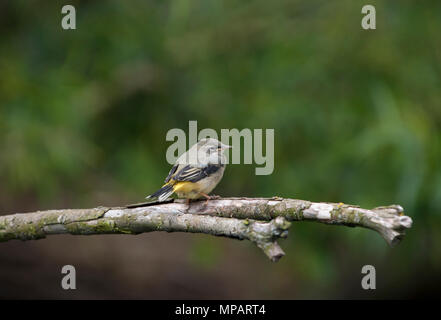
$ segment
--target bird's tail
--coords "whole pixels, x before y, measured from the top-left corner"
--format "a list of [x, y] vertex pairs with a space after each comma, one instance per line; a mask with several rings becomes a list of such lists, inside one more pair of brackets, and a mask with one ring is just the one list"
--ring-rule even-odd
[[157, 198], [158, 198], [158, 201], [164, 201], [168, 199], [173, 193], [174, 192], [173, 187], [173, 185], [169, 184], [167, 184], [165, 185], [154, 193], [146, 197], [146, 199]]

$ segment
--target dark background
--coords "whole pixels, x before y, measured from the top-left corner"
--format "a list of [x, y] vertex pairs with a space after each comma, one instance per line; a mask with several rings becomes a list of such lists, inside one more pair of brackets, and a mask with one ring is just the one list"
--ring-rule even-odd
[[[398, 203], [415, 222], [402, 243], [392, 250], [376, 232], [364, 229], [330, 226], [307, 222], [293, 223], [288, 240], [280, 242], [287, 255], [274, 265], [251, 243], [203, 235], [155, 233], [137, 235], [53, 236], [37, 241], [0, 243], [0, 298], [167, 298], [218, 299], [369, 298], [415, 298], [440, 297], [441, 289], [441, 142], [441, 1], [320, 1], [278, 0], [78, 1], [8, 0], [0, 2], [0, 214], [50, 209], [121, 205], [141, 201], [160, 186], [170, 167], [165, 158], [167, 130], [174, 128], [188, 129], [188, 120], [198, 120], [198, 129], [247, 128], [275, 128], [275, 170], [271, 176], [255, 176], [255, 165], [229, 165], [215, 193], [224, 196], [270, 197], [275, 195], [309, 200], [351, 203], [367, 208]], [[371, 31], [361, 29], [361, 7], [366, 4], [376, 5], [378, 29]], [[61, 30], [61, 7], [67, 3], [77, 7], [77, 30]], [[367, 263], [377, 267], [377, 290], [361, 290], [361, 267]], [[70, 263], [77, 269], [77, 291], [61, 290], [61, 268]]]

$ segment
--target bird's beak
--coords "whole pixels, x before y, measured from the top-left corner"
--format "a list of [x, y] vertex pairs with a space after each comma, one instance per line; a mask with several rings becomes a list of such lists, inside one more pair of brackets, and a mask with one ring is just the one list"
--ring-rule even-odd
[[232, 146], [221, 143], [221, 148], [224, 149], [231, 149], [232, 147]]

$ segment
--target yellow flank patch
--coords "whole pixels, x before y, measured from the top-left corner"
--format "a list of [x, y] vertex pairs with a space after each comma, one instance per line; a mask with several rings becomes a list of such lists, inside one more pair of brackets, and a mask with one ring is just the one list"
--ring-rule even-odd
[[173, 187], [173, 191], [175, 192], [179, 191], [180, 192], [191, 192], [191, 191], [196, 189], [197, 188], [197, 184], [192, 182], [187, 181], [185, 182], [180, 182], [176, 183]]

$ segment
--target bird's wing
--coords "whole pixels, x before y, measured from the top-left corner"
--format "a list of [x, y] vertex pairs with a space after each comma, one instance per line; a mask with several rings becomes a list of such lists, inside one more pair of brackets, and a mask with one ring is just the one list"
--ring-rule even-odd
[[174, 175], [172, 179], [179, 182], [180, 181], [185, 181], [196, 182], [204, 178], [217, 171], [221, 168], [221, 165], [208, 164], [207, 166], [199, 168], [198, 167], [194, 167], [190, 165], [187, 165], [180, 170]]
[[173, 176], [176, 172], [179, 165], [180, 164], [175, 164], [171, 169], [169, 173], [164, 182], [164, 183], [168, 183]]

